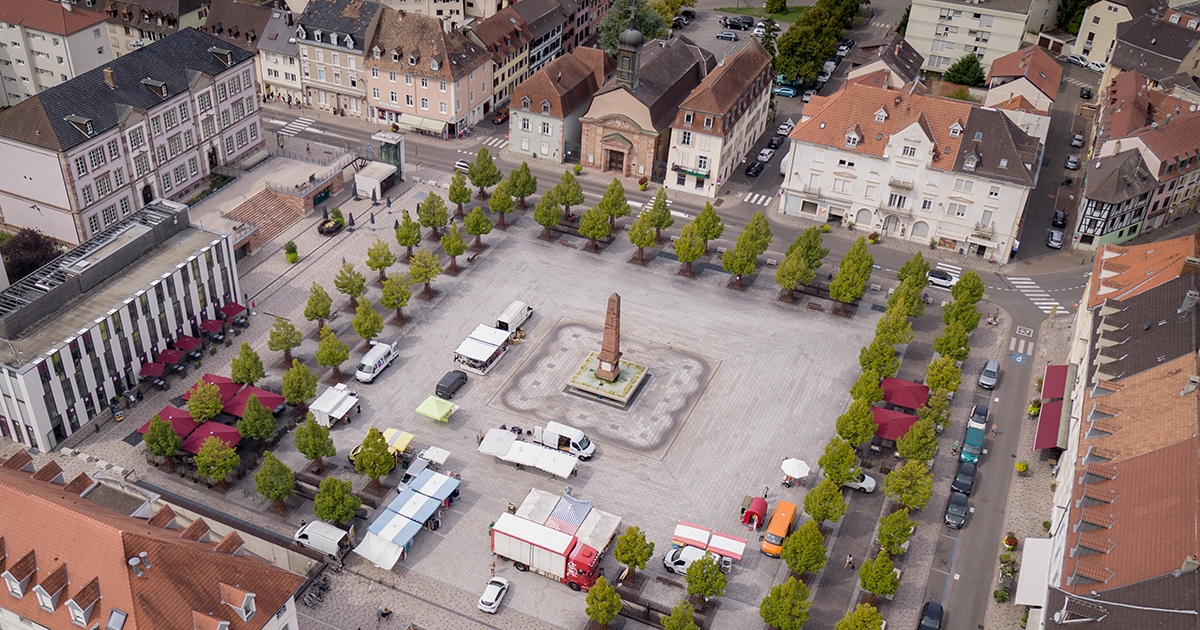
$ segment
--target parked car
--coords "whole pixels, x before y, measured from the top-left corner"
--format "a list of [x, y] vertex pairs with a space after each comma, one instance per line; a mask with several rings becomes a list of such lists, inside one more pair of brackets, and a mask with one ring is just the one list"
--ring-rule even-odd
[[459, 171], [468, 172], [470, 167], [470, 162], [466, 160], [459, 160], [455, 162], [454, 168]]
[[509, 585], [509, 581], [502, 577], [495, 576], [489, 580], [478, 602], [478, 608], [483, 611], [492, 614], [496, 613], [507, 592]]
[[847, 56], [850, 51], [852, 47], [851, 45], [843, 44], [837, 48], [836, 53], [837, 57], [843, 57]]
[[874, 491], [876, 487], [876, 482], [874, 478], [866, 474], [860, 470], [857, 475], [844, 483], [844, 486], [862, 493], [870, 493]]
[[980, 403], [973, 406], [968, 422], [968, 428], [977, 428], [986, 430], [989, 413], [989, 409], [988, 405]]
[[817, 77], [817, 83], [822, 84], [827, 83], [831, 77], [831, 73], [822, 71], [824, 72], [819, 73]]
[[1087, 67], [1088, 63], [1087, 59], [1079, 55], [1071, 55], [1066, 58], [1066, 61], [1072, 64], [1082, 67]]
[[932, 269], [928, 274], [928, 280], [929, 284], [939, 288], [950, 289], [958, 282], [959, 278], [941, 269]]
[[1056, 229], [1050, 229], [1047, 241], [1047, 246], [1054, 249], [1062, 249], [1064, 234], [1062, 230]]
[[1065, 167], [1069, 170], [1078, 170], [1080, 164], [1078, 156], [1074, 155], [1069, 155], [1066, 160]]
[[969, 462], [961, 462], [957, 473], [951, 485], [952, 490], [966, 495], [970, 494], [975, 480], [976, 470], [976, 464]]
[[784, 136], [778, 135], [774, 135], [768, 140], [767, 148], [776, 149], [780, 147], [787, 138]]
[[680, 15], [690, 21], [695, 20], [697, 16], [696, 11], [692, 9], [686, 8], [680, 11]]
[[766, 33], [765, 27], [760, 26], [753, 28], [752, 35], [756, 37], [764, 37]]
[[739, 40], [739, 36], [731, 31], [722, 31], [715, 36], [719, 40], [725, 40], [735, 42]]
[[978, 381], [978, 385], [982, 388], [989, 390], [993, 390], [997, 387], [1000, 371], [1000, 365], [998, 361], [994, 360], [987, 360], [982, 369]]
[[812, 97], [813, 97], [817, 94], [817, 90], [813, 89], [810, 89], [805, 91], [802, 97], [802, 101], [806, 103], [811, 101]]
[[497, 110], [496, 110], [492, 118], [492, 122], [495, 124], [501, 124], [509, 120], [510, 114], [508, 107], [503, 107]]
[[745, 170], [745, 174], [750, 177], [756, 177], [763, 171], [765, 167], [763, 162], [756, 161], [749, 163]]
[[1080, 87], [1080, 98], [1086, 100], [1090, 100], [1093, 95], [1091, 88], [1087, 87]]
[[943, 607], [939, 602], [928, 601], [923, 606], [920, 614], [918, 630], [941, 630], [943, 621]]
[[790, 98], [797, 96], [797, 92], [795, 88], [786, 86], [777, 86], [773, 88], [773, 92], [775, 95], [782, 96]]
[[680, 29], [684, 28], [687, 24], [687, 22], [684, 18], [677, 16], [672, 20], [671, 28]]
[[1081, 134], [1074, 134], [1071, 141], [1070, 146], [1076, 148], [1082, 147], [1084, 143], [1084, 136]]
[[795, 126], [789, 122], [784, 122], [779, 125], [776, 133], [779, 135], [787, 136], [793, 128]]
[[1094, 61], [1090, 61], [1086, 67], [1090, 70], [1103, 73], [1105, 71], [1107, 64], [1104, 62]]
[[764, 148], [759, 153], [757, 156], [757, 161], [765, 163], [770, 162], [773, 158], [776, 152], [774, 149]]
[[1067, 219], [1068, 217], [1066, 212], [1062, 211], [1055, 211], [1052, 216], [1052, 226], [1055, 227], [1061, 228], [1066, 226]]
[[452, 399], [459, 389], [467, 383], [468, 378], [466, 373], [460, 370], [453, 370], [446, 373], [438, 383], [435, 388], [435, 395], [441, 398], [448, 400]]
[[968, 504], [967, 495], [961, 493], [956, 491], [952, 491], [946, 510], [944, 520], [946, 525], [953, 529], [960, 529], [964, 526], [968, 508]]

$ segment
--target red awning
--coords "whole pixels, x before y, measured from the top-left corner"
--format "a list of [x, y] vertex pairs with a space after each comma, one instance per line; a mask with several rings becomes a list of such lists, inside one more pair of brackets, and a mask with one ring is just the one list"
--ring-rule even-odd
[[201, 321], [200, 328], [203, 331], [211, 333], [218, 333], [223, 329], [224, 324], [221, 320], [208, 319]]
[[1051, 400], [1065, 398], [1066, 382], [1068, 371], [1068, 366], [1064, 365], [1048, 365], [1045, 370], [1043, 380], [1041, 398]]
[[197, 428], [183, 443], [181, 449], [187, 452], [195, 454], [201, 449], [205, 440], [210, 437], [215, 437], [222, 440], [230, 447], [234, 446], [241, 440], [241, 436], [234, 427], [211, 421], [206, 421]]
[[[220, 391], [223, 404], [228, 404], [236, 395], [241, 388], [240, 384], [235, 383], [227, 377], [210, 374], [205, 374], [200, 380], [216, 385]], [[192, 393], [197, 386], [194, 384], [181, 398], [184, 400], [190, 400]]]
[[1057, 447], [1063, 402], [1060, 400], [1045, 403], [1041, 406], [1038, 421], [1033, 450], [1039, 450]]
[[178, 363], [183, 359], [184, 355], [183, 351], [167, 349], [160, 352], [157, 358], [157, 361], [165, 364], [174, 364]]
[[742, 523], [757, 529], [762, 527], [767, 507], [767, 501], [761, 497], [755, 497], [752, 501], [750, 507], [742, 514]]
[[873, 418], [878, 427], [875, 435], [881, 438], [894, 441], [904, 436], [915, 423], [919, 420], [918, 416], [873, 406], [871, 409]]
[[232, 318], [247, 310], [245, 307], [235, 302], [230, 302], [219, 309], [220, 312]]
[[223, 411], [239, 418], [243, 416], [246, 404], [251, 395], [257, 396], [260, 404], [268, 410], [275, 411], [284, 404], [285, 400], [282, 395], [274, 393], [251, 386], [247, 386], [225, 405]]
[[[171, 406], [166, 406], [157, 415], [163, 420], [169, 422], [177, 434], [182, 438], [188, 437], [198, 426], [188, 411]], [[152, 418], [137, 431], [141, 434], [145, 434], [148, 432]]]
[[925, 405], [929, 396], [929, 387], [905, 380], [893, 378], [886, 378], [881, 381], [881, 386], [884, 392], [884, 402], [908, 409], [919, 409]]
[[175, 343], [176, 348], [185, 352], [189, 352], [195, 349], [201, 345], [201, 341], [197, 338], [185, 335], [180, 337]]
[[157, 377], [162, 375], [165, 367], [163, 363], [144, 363], [139, 375], [143, 377]]

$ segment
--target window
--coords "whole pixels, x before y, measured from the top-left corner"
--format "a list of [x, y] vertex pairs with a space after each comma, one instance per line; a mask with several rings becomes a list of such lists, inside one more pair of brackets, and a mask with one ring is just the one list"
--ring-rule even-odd
[[119, 203], [120, 208], [122, 217], [128, 215], [131, 211], [130, 203], [128, 198], [122, 198]]
[[389, 72], [389, 81], [393, 83], [397, 82], [396, 81], [397, 74], [394, 72]]
[[1101, 20], [1099, 16], [1094, 16], [1092, 22], [1093, 25], [1099, 25]]
[[897, 193], [890, 193], [888, 201], [888, 205], [897, 208], [905, 208], [907, 201], [907, 196]]
[[953, 188], [956, 191], [967, 193], [971, 193], [973, 188], [973, 181], [960, 178], [956, 178]]
[[215, 121], [211, 118], [206, 118], [202, 123], [202, 133], [205, 138], [210, 137], [215, 134]]
[[540, 142], [540, 150], [542, 155], [549, 155], [549, 142]]
[[428, 89], [428, 79], [424, 77], [423, 76], [420, 80], [420, 87], [424, 89]]
[[115, 222], [117, 219], [117, 213], [115, 204], [104, 208], [103, 213], [104, 224], [108, 225]]
[[144, 130], [142, 127], [138, 127], [128, 132], [128, 138], [131, 150], [138, 148], [145, 144], [145, 137]]
[[[218, 100], [222, 101], [226, 100], [227, 96], [227, 89], [225, 83], [217, 84], [217, 96]], [[320, 51], [318, 51], [318, 55], [320, 55]]]
[[122, 630], [123, 626], [127, 617], [127, 614], [115, 608], [113, 608], [110, 613], [106, 626], [106, 630]]
[[687, 176], [681, 172], [677, 174], [677, 186], [681, 187], [686, 185]]
[[169, 191], [172, 187], [172, 183], [170, 173], [164, 173], [161, 177], [161, 186], [163, 191]]
[[134, 160], [136, 176], [141, 177], [148, 173], [150, 169], [149, 164], [149, 158], [145, 155], [139, 155]]
[[713, 117], [705, 117], [704, 124], [704, 129], [709, 130], [713, 129], [713, 124], [714, 120]]
[[952, 216], [960, 218], [965, 216], [967, 209], [966, 205], [950, 202], [947, 206], [947, 216]]
[[169, 110], [163, 114], [163, 123], [166, 129], [171, 129], [178, 125], [177, 111], [173, 110]]
[[116, 159], [119, 155], [119, 143], [116, 139], [109, 141], [107, 146], [110, 159]]
[[529, 118], [521, 118], [521, 127], [522, 131], [529, 131], [531, 124]]
[[865, 198], [870, 199], [874, 199], [876, 187], [872, 185], [867, 185], [865, 189], [865, 193], [864, 194]]
[[390, 102], [393, 103], [397, 103], [398, 101], [398, 93], [395, 91], [391, 91], [389, 97], [390, 95]]
[[871, 160], [870, 172], [877, 174], [881, 172], [882, 166], [882, 162], [878, 160]]
[[92, 214], [88, 219], [88, 224], [90, 233], [94, 234], [100, 231], [100, 223], [98, 215]]
[[180, 104], [178, 109], [179, 117], [181, 121], [187, 121], [189, 118], [189, 112], [187, 103]]
[[125, 184], [125, 177], [122, 168], [116, 168], [113, 173], [115, 185], [119, 188]]
[[162, 131], [161, 122], [160, 118], [156, 117], [151, 119], [151, 124], [152, 134], [155, 136], [161, 135]]
[[237, 145], [239, 148], [246, 145], [248, 143], [247, 136], [247, 130], [244, 129], [236, 131], [236, 135]]
[[103, 198], [112, 192], [112, 183], [109, 175], [106, 174], [96, 179], [95, 185], [98, 198]]
[[693, 114], [691, 113], [685, 113], [684, 116], [684, 124], [689, 125], [689, 126], [693, 124]]
[[227, 127], [231, 124], [230, 115], [230, 110], [223, 110], [221, 113], [222, 128]]
[[181, 184], [187, 180], [186, 165], [181, 165], [174, 169], [174, 178], [176, 184]]
[[993, 210], [985, 210], [980, 221], [983, 225], [988, 226], [992, 224]]
[[902, 149], [902, 156], [907, 157], [915, 157], [917, 152], [916, 147], [908, 146], [904, 146]]
[[86, 159], [83, 157], [78, 157], [75, 161], [77, 175], [81, 176], [86, 175], [88, 171]]
[[691, 143], [692, 133], [689, 131], [683, 131], [681, 134], [680, 144], [684, 146], [691, 146], [692, 142]]
[[838, 165], [841, 167], [855, 168], [855, 162], [850, 160], [844, 159], [839, 159]]
[[932, 206], [932, 199], [925, 199], [922, 201], [921, 210], [930, 210]]
[[106, 163], [103, 147], [96, 147], [88, 152], [88, 159], [91, 170], [95, 170]]
[[439, 91], [444, 93], [445, 91], [446, 93], [446, 87], [447, 85], [445, 81], [439, 81]]
[[85, 185], [82, 190], [82, 194], [83, 200], [85, 205], [89, 205], [93, 203], [94, 199], [93, 192], [91, 185]]
[[372, 98], [376, 99], [377, 101], [380, 97], [380, 92], [379, 88], [373, 86], [372, 91]]
[[988, 195], [991, 198], [998, 198], [1000, 191], [1000, 186], [994, 185], [990, 187]]
[[174, 157], [182, 152], [182, 142], [180, 134], [169, 138], [168, 143], [171, 157]]
[[1004, 159], [1000, 159], [999, 163], [999, 167], [1002, 168], [1006, 168], [1008, 163], [1008, 161], [1005, 157]]
[[839, 179], [835, 178], [833, 188], [834, 192], [845, 193], [850, 193], [850, 188], [851, 182], [848, 180]]
[[405, 105], [411, 107], [414, 105], [414, 100], [412, 95], [410, 94], [406, 94], [405, 101]]
[[544, 114], [551, 114], [551, 106], [549, 102], [544, 100], [541, 105], [541, 112]]
[[253, 140], [257, 139], [258, 137], [257, 123], [251, 123], [248, 128], [249, 132], [250, 139]]
[[529, 139], [525, 137], [524, 137], [522, 138], [521, 139], [521, 149], [525, 151], [529, 151]]
[[184, 141], [184, 146], [187, 148], [191, 148], [194, 144], [193, 132], [190, 129], [185, 131], [183, 135]]
[[447, 104], [443, 101], [439, 103], [439, 113], [444, 114], [448, 113], [447, 112]]
[[[1114, 14], [1118, 13], [1118, 8], [1111, 4], [1106, 7], [1108, 12]], [[1172, 16], [1173, 22], [1179, 18], [1176, 16]]]
[[697, 156], [697, 169], [701, 171], [707, 171], [708, 167], [708, 158], [705, 156]]
[[420, 101], [422, 110], [428, 110], [428, 99], [426, 98], [421, 98]]
[[227, 155], [231, 155], [234, 151], [234, 138], [231, 136], [225, 138], [225, 147]]
[[405, 74], [405, 84], [408, 86], [412, 86], [412, 77], [413, 76]]
[[845, 147], [849, 148], [853, 148], [857, 146], [859, 139], [858, 135], [850, 134], [845, 137]]

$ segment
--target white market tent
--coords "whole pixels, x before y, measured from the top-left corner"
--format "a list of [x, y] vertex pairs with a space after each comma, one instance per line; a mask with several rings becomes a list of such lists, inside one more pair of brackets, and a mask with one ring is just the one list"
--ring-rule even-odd
[[498, 347], [478, 340], [473, 338], [466, 338], [458, 347], [455, 351], [456, 355], [476, 361], [484, 362], [491, 358], [499, 349]]
[[495, 428], [488, 431], [478, 448], [479, 452], [495, 456], [504, 461], [525, 466], [530, 466], [563, 478], [569, 477], [575, 470], [578, 460], [569, 454], [524, 441], [517, 441], [516, 436], [510, 432], [499, 428]]
[[502, 346], [509, 338], [510, 332], [480, 324], [476, 328], [469, 336], [469, 339], [473, 339], [494, 346]]

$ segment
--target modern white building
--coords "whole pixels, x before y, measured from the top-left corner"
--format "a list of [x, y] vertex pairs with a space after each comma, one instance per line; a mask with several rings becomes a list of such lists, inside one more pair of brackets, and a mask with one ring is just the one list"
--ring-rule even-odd
[[1000, 263], [1007, 263], [1026, 201], [1037, 180], [1037, 169], [1044, 149], [1037, 139], [1020, 130], [1003, 112], [963, 102], [849, 83], [846, 88], [828, 97], [814, 97], [791, 135], [790, 150], [783, 165], [786, 171], [780, 211], [821, 221], [853, 223], [856, 229], [920, 243]]
[[95, 68], [111, 58], [104, 14], [65, 2], [61, 3], [44, 0], [0, 0], [0, 28], [5, 29], [4, 41], [0, 43], [0, 106], [12, 106], [50, 87], [58, 85]]
[[1037, 33], [1055, 26], [1057, 3], [1050, 0], [989, 0], [985, 2], [964, 0], [914, 0], [911, 7], [905, 38], [924, 58], [922, 69], [943, 74], [956, 60], [969, 53], [977, 55], [986, 71], [994, 60], [1023, 47], [1023, 38], [1027, 32]]

